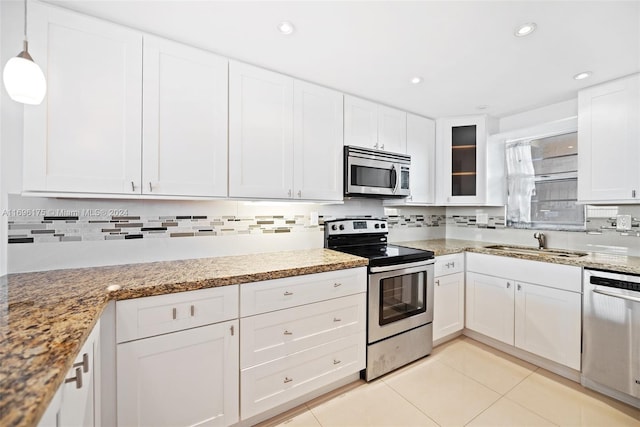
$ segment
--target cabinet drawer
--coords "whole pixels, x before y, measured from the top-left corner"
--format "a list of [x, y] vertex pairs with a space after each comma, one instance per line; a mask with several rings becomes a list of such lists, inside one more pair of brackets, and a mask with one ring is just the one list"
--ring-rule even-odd
[[582, 292], [582, 278], [581, 267], [537, 261], [526, 260], [501, 256], [472, 253], [467, 253], [467, 271], [507, 278], [512, 280], [539, 284], [550, 287], [576, 292]]
[[297, 276], [281, 279], [242, 284], [240, 289], [241, 297], [240, 315], [244, 317], [316, 302], [349, 295], [366, 291], [366, 268], [356, 268], [316, 274]]
[[120, 301], [116, 301], [116, 313], [117, 319], [116, 334], [118, 343], [219, 322], [236, 318], [238, 317], [238, 285], [221, 287]]
[[435, 258], [435, 277], [462, 272], [464, 272], [464, 253], [460, 253], [458, 254], [454, 254], [439, 256]]
[[244, 318], [241, 319], [241, 368], [246, 368], [296, 353], [338, 339], [365, 331], [366, 325], [366, 294], [362, 293], [336, 299]]
[[322, 346], [313, 348], [282, 359], [247, 369], [241, 371], [241, 418], [246, 419], [315, 390], [361, 370], [365, 367], [365, 337], [364, 332], [334, 341]]

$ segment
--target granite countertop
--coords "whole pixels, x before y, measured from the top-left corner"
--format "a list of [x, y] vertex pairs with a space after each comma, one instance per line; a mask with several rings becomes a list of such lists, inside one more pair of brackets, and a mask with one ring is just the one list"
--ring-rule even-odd
[[436, 239], [434, 240], [426, 240], [402, 242], [397, 242], [396, 244], [413, 248], [434, 251], [435, 255], [439, 256], [464, 252], [470, 252], [501, 256], [560, 264], [614, 271], [623, 273], [640, 274], [640, 257], [611, 254], [588, 252], [586, 256], [574, 258], [548, 257], [541, 258], [541, 257], [534, 255], [507, 253], [503, 251], [487, 248], [484, 246], [493, 245], [499, 245], [499, 243], [491, 242], [484, 242], [450, 239]]
[[[13, 274], [0, 278], [0, 426], [35, 426], [71, 367], [75, 357], [110, 300], [127, 299], [207, 288], [366, 266], [367, 259], [325, 249], [304, 250], [224, 257], [90, 268], [59, 270], [31, 273]], [[115, 284], [121, 288], [111, 292], [106, 288]]]

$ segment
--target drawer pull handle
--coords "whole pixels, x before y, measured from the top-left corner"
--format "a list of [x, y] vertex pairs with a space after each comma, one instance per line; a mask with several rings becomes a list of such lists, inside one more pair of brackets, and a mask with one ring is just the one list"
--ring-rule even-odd
[[293, 333], [287, 330], [285, 330], [284, 333], [284, 335], [292, 335]]
[[289, 296], [293, 295], [293, 293], [288, 291], [285, 291], [284, 294], [284, 296]]
[[234, 326], [232, 325], [231, 324], [230, 329], [231, 336], [234, 336], [235, 330]]
[[293, 381], [293, 379], [288, 377], [285, 377], [284, 382], [284, 383], [288, 383]]
[[78, 366], [75, 370], [75, 377], [65, 379], [65, 383], [70, 383], [75, 382], [76, 384], [76, 389], [81, 389], [83, 384], [82, 377], [82, 369]]
[[173, 320], [176, 320], [177, 318], [177, 309], [175, 308], [172, 309], [172, 314]]
[[334, 288], [340, 287], [342, 284], [340, 283], [334, 283]]
[[333, 322], [340, 322], [341, 320], [341, 318], [334, 317], [333, 320]]
[[195, 306], [193, 305], [190, 306], [190, 311], [191, 317], [194, 317], [195, 315]]
[[341, 361], [336, 359], [334, 359], [333, 362], [334, 365], [336, 365], [340, 363], [341, 363]]
[[131, 186], [132, 192], [135, 192], [135, 186], [134, 181], [131, 181]]
[[83, 356], [82, 362], [78, 362], [73, 365], [74, 368], [81, 367], [84, 373], [88, 373], [89, 369], [89, 358], [88, 353], [84, 353]]

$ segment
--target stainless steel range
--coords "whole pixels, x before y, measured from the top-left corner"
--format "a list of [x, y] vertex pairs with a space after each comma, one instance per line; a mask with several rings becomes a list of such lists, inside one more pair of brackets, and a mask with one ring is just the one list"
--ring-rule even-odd
[[369, 258], [368, 293], [367, 357], [367, 366], [363, 376], [367, 381], [371, 380], [429, 354], [432, 349], [433, 294], [434, 278], [434, 252], [387, 244], [388, 227], [385, 220], [366, 218], [351, 218], [325, 221], [325, 247], [331, 249]]

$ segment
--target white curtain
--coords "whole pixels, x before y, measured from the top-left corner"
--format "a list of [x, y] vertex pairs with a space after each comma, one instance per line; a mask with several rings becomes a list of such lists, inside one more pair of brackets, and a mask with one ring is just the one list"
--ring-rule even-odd
[[535, 188], [535, 176], [531, 153], [530, 141], [519, 142], [509, 143], [506, 146], [506, 159], [508, 180], [507, 215], [507, 220], [511, 222], [516, 226], [519, 224], [531, 222], [531, 198], [534, 194]]

